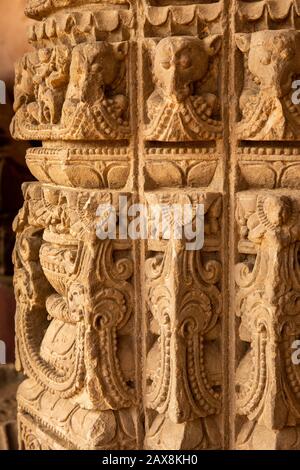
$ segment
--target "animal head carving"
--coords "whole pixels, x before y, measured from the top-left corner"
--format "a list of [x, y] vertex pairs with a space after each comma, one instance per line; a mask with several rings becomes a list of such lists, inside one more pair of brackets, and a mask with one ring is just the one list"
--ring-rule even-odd
[[112, 85], [114, 81], [118, 78], [127, 52], [127, 43], [112, 44], [105, 42], [98, 42], [94, 44], [84, 44], [76, 46], [73, 51], [70, 72], [71, 79], [70, 82], [71, 88], [68, 92], [68, 96], [76, 97], [80, 101], [93, 103], [103, 97], [103, 87]]
[[164, 95], [176, 101], [182, 101], [188, 97], [191, 93], [192, 84], [202, 79], [208, 71], [209, 57], [217, 53], [221, 44], [221, 38], [217, 34], [208, 38], [201, 40], [197, 38], [187, 37], [169, 37], [161, 40], [156, 46], [153, 55], [153, 73], [156, 84], [160, 88]]
[[243, 53], [248, 54], [248, 63], [249, 71], [257, 78], [261, 91], [267, 91], [270, 96], [283, 97], [291, 90], [293, 77], [296, 74], [300, 73], [300, 57], [299, 53], [300, 45], [300, 32], [289, 30], [281, 30], [271, 31], [267, 31], [261, 31], [250, 34], [236, 34], [236, 40], [237, 46]]

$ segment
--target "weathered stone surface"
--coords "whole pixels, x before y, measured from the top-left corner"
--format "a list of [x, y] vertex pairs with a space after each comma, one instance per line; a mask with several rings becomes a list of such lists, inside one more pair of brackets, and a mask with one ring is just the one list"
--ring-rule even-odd
[[[27, 1], [26, 14], [35, 20], [30, 32], [31, 51], [16, 66], [15, 113], [11, 128], [16, 139], [42, 140], [44, 145], [27, 151], [27, 163], [38, 182], [23, 185], [25, 203], [14, 224], [17, 239], [14, 257], [15, 269], [17, 366], [28, 377], [18, 390], [20, 448], [25, 449], [300, 449], [300, 400], [299, 365], [293, 362], [293, 343], [299, 339], [299, 243], [300, 239], [299, 106], [293, 102], [294, 81], [300, 78], [299, 47], [300, 12], [298, 1], [213, 1], [189, 2], [152, 0], [136, 3], [78, 0]], [[205, 243], [201, 249], [189, 251], [185, 240], [158, 230], [156, 240], [101, 240], [96, 236], [97, 224], [107, 222], [105, 214], [96, 214], [99, 204], [110, 204], [120, 217], [122, 209], [118, 196], [126, 196], [129, 203], [144, 203], [147, 208], [160, 205], [167, 214], [171, 206], [190, 204], [194, 211], [190, 221], [168, 220], [177, 231], [195, 223], [195, 206], [203, 203]], [[148, 229], [156, 222], [148, 218]]]

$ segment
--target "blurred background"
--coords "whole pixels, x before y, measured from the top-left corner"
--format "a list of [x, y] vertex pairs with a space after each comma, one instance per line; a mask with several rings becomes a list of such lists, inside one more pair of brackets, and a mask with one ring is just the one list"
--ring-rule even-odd
[[0, 0], [0, 79], [6, 84], [6, 104], [0, 104], [0, 340], [6, 344], [6, 359], [7, 365], [0, 365], [0, 450], [8, 450], [17, 448], [15, 419], [16, 411], [15, 393], [20, 377], [16, 373], [13, 366], [14, 356], [14, 326], [15, 304], [12, 283], [13, 268], [11, 259], [14, 242], [14, 236], [11, 228], [14, 217], [22, 205], [22, 198], [21, 186], [24, 181], [32, 180], [32, 177], [26, 167], [25, 160], [26, 149], [30, 146], [30, 143], [13, 141], [9, 132], [9, 126], [13, 113], [12, 107], [13, 103], [14, 63], [30, 48], [27, 41], [27, 31], [30, 21], [24, 15], [25, 0]]

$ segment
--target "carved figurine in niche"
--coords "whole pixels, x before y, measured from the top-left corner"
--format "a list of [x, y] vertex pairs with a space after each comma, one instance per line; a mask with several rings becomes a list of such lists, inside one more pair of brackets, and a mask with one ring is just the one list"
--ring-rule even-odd
[[78, 45], [73, 51], [70, 72], [70, 81], [63, 109], [63, 123], [66, 127], [70, 121], [75, 133], [86, 135], [90, 132], [94, 134], [101, 134], [106, 138], [116, 138], [118, 134], [128, 135], [128, 100], [126, 96], [126, 82], [125, 77], [126, 73], [125, 58], [127, 54], [127, 43], [112, 44], [105, 42], [99, 42], [95, 44]]
[[244, 89], [240, 98], [240, 107], [242, 114], [242, 119], [238, 126], [238, 138], [245, 140], [290, 140], [299, 138], [300, 118], [299, 106], [293, 104], [292, 97], [294, 90], [292, 86], [293, 82], [300, 73], [300, 58], [299, 54], [300, 42], [300, 33], [292, 30], [278, 30], [276, 31], [261, 31], [250, 34], [237, 34], [236, 39], [237, 46], [245, 55], [245, 78]]
[[38, 51], [38, 54], [40, 62], [36, 67], [36, 75], [34, 79], [38, 89], [37, 95], [38, 97], [38, 115], [36, 120], [41, 123], [47, 123], [54, 124], [59, 121], [67, 84], [69, 79], [69, 50], [66, 48], [57, 48], [53, 50], [49, 49], [42, 49]]
[[21, 62], [17, 70], [15, 110], [16, 114], [11, 127], [11, 133], [15, 138], [28, 139], [79, 139], [98, 140], [125, 139], [129, 137], [129, 110], [127, 94], [126, 69], [127, 43], [121, 43], [111, 44], [104, 41], [91, 44], [80, 44], [71, 50], [64, 46], [58, 46], [52, 49], [41, 49], [33, 54], [28, 54], [26, 59]]
[[59, 122], [63, 103], [69, 79], [69, 68], [70, 62], [69, 58], [70, 52], [68, 47], [41, 48], [36, 54], [28, 54], [18, 65], [16, 69], [15, 101], [14, 108], [16, 112], [21, 109], [32, 125], [40, 125], [55, 124]]
[[163, 39], [155, 46], [153, 54], [153, 77], [155, 84], [155, 89], [148, 99], [147, 103], [148, 123], [145, 130], [145, 135], [148, 140], [171, 141], [215, 140], [222, 131], [221, 121], [217, 120], [219, 113], [219, 104], [216, 92], [217, 71], [215, 65], [210, 59], [216, 55], [221, 45], [221, 37], [215, 35], [204, 39], [188, 37], [171, 37]]
[[16, 65], [15, 70], [15, 76], [14, 99], [14, 110], [16, 114], [24, 105], [26, 107], [28, 104], [35, 101], [35, 88], [33, 83], [34, 67], [33, 63], [30, 59], [30, 54], [26, 54]]
[[[292, 344], [299, 336], [299, 313], [300, 284], [299, 273], [299, 193], [294, 199], [286, 193], [246, 192], [238, 194], [237, 215], [241, 237], [239, 244], [239, 252], [247, 258], [236, 266], [237, 298], [237, 314], [240, 318], [239, 336], [245, 347], [245, 352], [236, 371], [237, 407], [238, 414], [243, 416], [244, 424], [238, 438], [238, 446], [245, 449], [271, 447], [272, 439], [278, 439], [280, 429], [288, 448], [293, 447], [300, 438], [295, 426], [299, 424], [300, 409], [299, 404], [299, 365], [292, 363]], [[262, 434], [266, 440], [261, 441]]]

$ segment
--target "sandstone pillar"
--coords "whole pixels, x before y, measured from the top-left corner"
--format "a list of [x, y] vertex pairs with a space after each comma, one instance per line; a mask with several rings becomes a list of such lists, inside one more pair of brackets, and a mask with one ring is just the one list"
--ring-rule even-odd
[[135, 92], [133, 84], [136, 80], [135, 19], [133, 9], [124, 1], [111, 5], [100, 2], [57, 0], [50, 2], [27, 1], [26, 14], [36, 20], [30, 31], [30, 40], [34, 50], [24, 56], [16, 66], [15, 113], [11, 131], [16, 138], [43, 141], [42, 146], [27, 151], [27, 165], [38, 181], [24, 186], [24, 206], [15, 222], [17, 239], [14, 257], [17, 306], [16, 330], [17, 364], [29, 378], [21, 385], [18, 394], [20, 447], [26, 449], [133, 449], [140, 447], [142, 442], [140, 392], [141, 363], [138, 359], [141, 319], [138, 293], [138, 250], [131, 240], [100, 240], [96, 233], [97, 223], [102, 223], [96, 213], [100, 204], [111, 204], [117, 211], [119, 194], [134, 197], [134, 164], [136, 153]]
[[232, 155], [234, 170], [231, 176], [232, 208], [232, 221], [236, 219], [234, 247], [236, 251], [236, 271], [235, 312], [238, 318], [238, 348], [236, 377], [237, 449], [299, 449], [299, 367], [295, 350], [299, 336], [299, 255], [299, 159], [300, 151], [299, 104], [297, 86], [300, 71], [299, 52], [299, 6], [296, 1], [260, 2], [254, 4], [238, 1], [234, 14], [234, 30], [232, 40], [232, 71], [235, 94], [232, 110], [237, 123]]
[[[40, 140], [43, 145], [27, 151], [27, 164], [38, 182], [23, 185], [25, 203], [14, 224], [17, 237], [14, 259], [17, 306], [17, 363], [27, 376], [18, 393], [20, 447], [24, 449], [145, 449], [299, 448], [299, 411], [298, 368], [292, 362], [292, 343], [298, 338], [299, 270], [299, 208], [298, 145], [299, 136], [298, 109], [292, 99], [294, 81], [300, 73], [298, 46], [300, 21], [296, 2], [240, 1], [175, 2], [148, 0], [143, 2], [71, 0], [28, 0], [26, 14], [35, 20], [29, 36], [35, 51], [24, 56], [16, 66], [15, 109], [12, 132], [17, 139]], [[163, 207], [166, 213], [172, 207], [192, 206], [192, 218], [178, 223], [170, 217], [170, 223], [182, 231], [195, 222], [197, 205], [203, 206], [205, 240], [202, 249], [188, 250], [187, 239], [160, 231], [155, 239], [99, 239], [96, 226], [105, 225], [107, 214], [98, 210], [99, 205], [110, 204], [121, 218], [122, 206], [120, 196], [126, 196], [128, 204], [144, 203], [144, 207]], [[147, 217], [148, 229], [156, 222]]]

